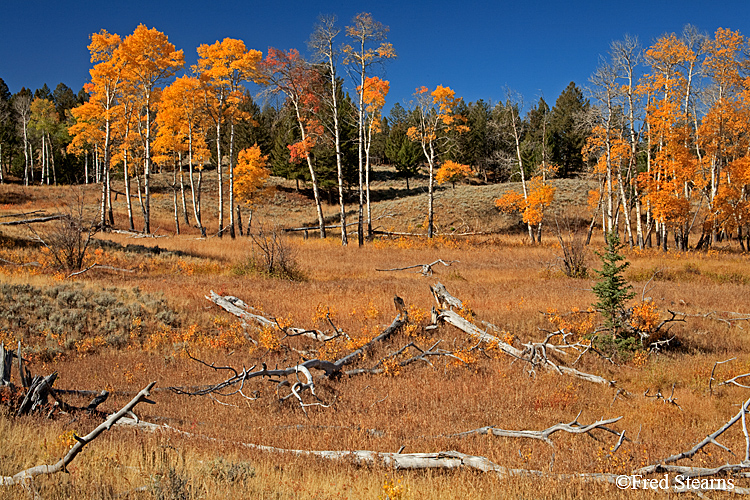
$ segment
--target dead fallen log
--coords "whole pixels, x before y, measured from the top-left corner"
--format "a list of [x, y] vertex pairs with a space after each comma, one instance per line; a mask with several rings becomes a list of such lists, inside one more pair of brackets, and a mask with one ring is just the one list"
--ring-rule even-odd
[[457, 298], [450, 294], [442, 283], [438, 282], [438, 283], [429, 287], [437, 304], [440, 309], [450, 309], [455, 308], [459, 310], [464, 309], [464, 304]]
[[24, 225], [29, 224], [40, 223], [67, 218], [70, 216], [63, 214], [59, 214], [61, 215], [56, 215], [39, 217], [19, 220], [0, 222], [0, 226]]
[[572, 376], [584, 380], [605, 385], [614, 386], [615, 382], [606, 379], [600, 376], [582, 372], [576, 369], [555, 363], [546, 356], [545, 350], [536, 348], [521, 350], [486, 332], [450, 308], [452, 307], [463, 308], [463, 302], [449, 294], [443, 285], [439, 283], [430, 288], [436, 300], [441, 307], [448, 307], [438, 311], [437, 320], [441, 320], [465, 332], [481, 342], [487, 343], [499, 349], [503, 352], [517, 359], [525, 361], [531, 364], [532, 368], [541, 367], [552, 370], [558, 373]]
[[[331, 378], [347, 373], [342, 368], [357, 361], [377, 343], [386, 340], [407, 322], [408, 318], [403, 305], [399, 309], [399, 301], [394, 302], [400, 312], [389, 326], [380, 334], [361, 347], [334, 362], [318, 359], [311, 359], [290, 367], [270, 369], [263, 363], [261, 370], [244, 369], [240, 372], [231, 367], [217, 367], [192, 357], [191, 358], [215, 370], [229, 370], [234, 374], [225, 380], [214, 385], [196, 388], [186, 387], [169, 387], [172, 391], [178, 394], [193, 396], [211, 396], [215, 394], [222, 396], [230, 396], [238, 393], [249, 399], [243, 392], [245, 382], [257, 378], [266, 378], [277, 383], [278, 390], [283, 386], [290, 386], [291, 394], [280, 398], [283, 400], [293, 396], [299, 401], [301, 406], [306, 413], [305, 407], [312, 405], [326, 406], [316, 395], [313, 377], [310, 371], [313, 369], [323, 371], [326, 377]], [[230, 300], [212, 293], [212, 297], [231, 310], [236, 307], [240, 313], [255, 316], [234, 304], [240, 299]], [[318, 400], [314, 403], [304, 403], [301, 396], [303, 391], [309, 391]], [[297, 381], [292, 383], [278, 378], [293, 376], [297, 376]], [[239, 388], [228, 393], [222, 391], [239, 384]], [[300, 374], [307, 380], [300, 380]], [[269, 321], [261, 316], [262, 320]]]
[[584, 434], [596, 429], [601, 429], [619, 436], [621, 434], [606, 427], [608, 425], [619, 421], [623, 417], [618, 417], [604, 420], [600, 420], [588, 425], [582, 425], [578, 423], [579, 414], [571, 423], [558, 423], [544, 430], [507, 430], [498, 428], [494, 426], [487, 426], [472, 430], [446, 436], [444, 437], [464, 437], [475, 434], [486, 435], [492, 435], [500, 437], [534, 439], [543, 441], [552, 446], [551, 435], [557, 432], [565, 432], [573, 434]]
[[[436, 469], [451, 470], [466, 469], [495, 474], [500, 478], [527, 476], [561, 480], [577, 480], [609, 483], [625, 489], [639, 489], [646, 479], [637, 471], [631, 474], [618, 474], [593, 472], [561, 473], [546, 472], [539, 470], [511, 468], [499, 465], [482, 456], [469, 455], [456, 451], [443, 451], [428, 453], [397, 453], [365, 450], [345, 451], [289, 449], [245, 442], [230, 441], [187, 432], [165, 424], [160, 425], [124, 417], [117, 424], [151, 432], [170, 432], [192, 440], [197, 438], [217, 443], [230, 444], [265, 452], [316, 457], [371, 466], [383, 466], [398, 470], [417, 470]], [[695, 486], [685, 487], [684, 481], [682, 485], [673, 483], [662, 489], [675, 493], [683, 493], [716, 492], [716, 488]], [[733, 485], [726, 489], [734, 494], [750, 495], [750, 489]], [[712, 469], [705, 469], [705, 471], [715, 470], [717, 474], [738, 470], [728, 466]]]
[[736, 422], [741, 421], [746, 442], [746, 447], [743, 461], [737, 466], [746, 469], [750, 469], [750, 434], [748, 432], [746, 415], [750, 406], [750, 399], [748, 399], [742, 404], [738, 413], [728, 421], [720, 428], [706, 437], [689, 450], [668, 457], [656, 463], [642, 468], [636, 471], [637, 474], [647, 474], [673, 471], [687, 474], [697, 472], [696, 468], [677, 466], [669, 466], [667, 465], [685, 458], [690, 459], [702, 449], [709, 444], [713, 444], [718, 447], [733, 454], [728, 448], [718, 442], [717, 438], [734, 425]]
[[292, 327], [282, 327], [276, 319], [271, 319], [248, 311], [249, 306], [241, 300], [235, 297], [229, 296], [219, 296], [212, 289], [206, 299], [221, 307], [226, 311], [241, 319], [245, 324], [250, 323], [256, 324], [262, 328], [276, 329], [285, 332], [289, 337], [298, 336], [304, 336], [319, 341], [327, 342], [340, 336], [344, 333], [339, 331], [332, 335], [329, 335], [318, 330]]
[[459, 262], [458, 260], [448, 261], [447, 262], [441, 259], [439, 259], [429, 264], [418, 264], [404, 267], [400, 268], [382, 269], [376, 269], [376, 271], [398, 271], [412, 269], [417, 268], [421, 268], [417, 272], [425, 276], [433, 276], [433, 267], [438, 264], [442, 264], [447, 267], [451, 266], [452, 263]]
[[49, 394], [58, 375], [56, 371], [46, 377], [36, 376], [33, 379], [20, 406], [17, 411], [16, 416], [19, 416], [31, 413], [35, 410], [47, 404]]
[[[145, 388], [140, 391], [135, 397], [116, 413], [112, 415], [105, 421], [88, 434], [82, 437], [74, 435], [76, 442], [64, 457], [54, 464], [48, 465], [38, 465], [17, 473], [12, 476], [0, 476], [0, 485], [7, 486], [27, 484], [28, 481], [36, 476], [46, 474], [53, 474], [62, 471], [66, 471], [67, 467], [83, 449], [84, 447], [95, 439], [103, 432], [110, 429], [114, 425], [122, 418], [128, 415], [133, 415], [133, 410], [137, 404], [143, 402], [151, 404], [155, 404], [155, 402], [148, 399], [151, 390], [156, 382], [152, 382]], [[138, 421], [137, 416], [133, 420]]]
[[66, 279], [86, 273], [92, 269], [97, 268], [114, 271], [121, 272], [125, 272], [132, 273], [135, 271], [131, 269], [118, 268], [106, 265], [104, 265], [97, 263], [95, 263], [82, 270], [69, 274]]

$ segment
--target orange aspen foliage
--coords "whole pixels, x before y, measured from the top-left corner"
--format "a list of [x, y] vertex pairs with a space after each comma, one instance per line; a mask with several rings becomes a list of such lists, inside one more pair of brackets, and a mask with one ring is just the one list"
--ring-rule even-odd
[[390, 81], [384, 80], [377, 77], [369, 77], [365, 78], [364, 93], [359, 85], [357, 91], [363, 93], [363, 101], [365, 106], [365, 110], [369, 119], [370, 128], [371, 132], [380, 132], [380, 113], [385, 104], [385, 99], [390, 87]]
[[538, 225], [542, 222], [545, 210], [549, 207], [554, 199], [555, 188], [548, 185], [542, 176], [535, 176], [530, 180], [529, 185], [528, 196], [524, 199], [523, 194], [515, 191], [509, 191], [501, 197], [495, 200], [495, 205], [502, 213], [510, 213], [517, 212], [521, 213], [523, 222], [532, 225]]
[[450, 181], [455, 189], [455, 183], [471, 175], [472, 174], [472, 170], [470, 166], [464, 164], [460, 164], [451, 160], [443, 162], [443, 163], [436, 173], [436, 180], [439, 184], [443, 184]]
[[420, 143], [429, 167], [427, 228], [427, 238], [432, 238], [434, 234], [434, 181], [436, 160], [440, 152], [451, 139], [448, 133], [453, 130], [461, 133], [469, 130], [465, 124], [466, 119], [460, 115], [454, 114], [454, 109], [461, 101], [452, 89], [438, 85], [434, 91], [430, 92], [428, 88], [423, 86], [416, 89], [414, 96], [416, 104], [417, 120], [417, 125], [410, 127], [407, 131], [408, 137], [414, 142]]
[[238, 155], [238, 164], [235, 171], [236, 178], [235, 187], [238, 198], [248, 203], [252, 203], [256, 201], [261, 197], [263, 188], [270, 175], [270, 171], [267, 167], [268, 161], [268, 155], [263, 155], [258, 145], [256, 143], [254, 146], [241, 150]]
[[[646, 131], [648, 142], [652, 148], [648, 171], [640, 173], [636, 181], [641, 190], [655, 220], [663, 225], [674, 229], [679, 248], [686, 249], [692, 210], [695, 199], [705, 185], [693, 145], [693, 133], [689, 105], [691, 88], [683, 68], [691, 68], [698, 56], [687, 44], [673, 34], [659, 38], [646, 52], [646, 58], [651, 64], [652, 72], [644, 78], [639, 93], [650, 96], [646, 109]], [[666, 236], [661, 241], [666, 246]]]

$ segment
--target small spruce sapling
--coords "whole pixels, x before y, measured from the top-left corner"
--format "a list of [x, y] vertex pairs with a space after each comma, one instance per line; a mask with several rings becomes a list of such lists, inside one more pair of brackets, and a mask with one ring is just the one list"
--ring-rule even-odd
[[616, 232], [610, 231], [606, 237], [607, 244], [603, 252], [596, 252], [603, 264], [602, 270], [595, 271], [599, 278], [592, 290], [598, 299], [594, 306], [604, 316], [604, 327], [612, 333], [612, 339], [616, 341], [623, 324], [623, 317], [625, 313], [625, 303], [635, 296], [630, 283], [629, 285], [623, 275], [624, 270], [630, 265], [620, 251], [623, 247]]

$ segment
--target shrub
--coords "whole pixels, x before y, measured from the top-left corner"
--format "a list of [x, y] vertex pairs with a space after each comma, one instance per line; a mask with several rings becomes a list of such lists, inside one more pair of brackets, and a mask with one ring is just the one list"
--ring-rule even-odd
[[279, 228], [261, 225], [256, 233], [251, 233], [250, 237], [253, 243], [253, 254], [251, 258], [251, 267], [270, 276], [294, 280], [301, 280], [303, 276], [298, 266], [293, 248], [282, 234]]
[[[577, 227], [571, 227], [571, 223], [569, 218], [564, 218], [561, 223], [556, 217], [556, 230], [559, 243], [563, 252], [562, 263], [562, 271], [566, 276], [574, 278], [583, 278], [587, 277], [588, 273], [586, 262], [587, 252], [584, 238], [579, 233]], [[567, 232], [566, 237], [562, 232]]]

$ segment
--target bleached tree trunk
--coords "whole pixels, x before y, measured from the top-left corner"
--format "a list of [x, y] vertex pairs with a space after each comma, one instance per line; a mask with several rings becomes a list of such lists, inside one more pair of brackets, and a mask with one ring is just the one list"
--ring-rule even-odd
[[193, 137], [192, 124], [189, 120], [188, 126], [189, 160], [189, 172], [191, 191], [191, 195], [194, 214], [198, 227], [201, 232], [202, 237], [206, 236], [205, 229], [202, 224], [200, 198], [200, 192], [202, 180], [202, 167], [199, 171], [197, 184], [195, 183], [193, 173], [194, 169], [193, 156]]
[[[322, 206], [318, 186], [318, 182], [309, 151], [305, 151], [305, 155], [310, 174], [319, 225], [319, 232], [320, 238], [326, 238], [325, 222], [322, 210]], [[307, 136], [306, 131], [299, 107], [299, 103], [295, 98], [293, 102], [298, 123], [300, 129], [302, 142], [305, 143]]]
[[[523, 196], [525, 201], [528, 199], [528, 191], [523, 164], [520, 146], [520, 131], [518, 128], [517, 117], [515, 113], [515, 106], [508, 100], [511, 113], [511, 124], [513, 130], [516, 154], [516, 159], [518, 166], [522, 187]], [[534, 244], [535, 242], [534, 230], [531, 224], [527, 222], [527, 227], [530, 243]]]
[[366, 140], [365, 157], [365, 186], [366, 194], [367, 230], [368, 238], [371, 238], [373, 233], [372, 224], [371, 198], [370, 187], [370, 150], [372, 143], [372, 132], [373, 128], [372, 123], [370, 123]]
[[219, 230], [218, 234], [220, 238], [223, 237], [224, 225], [224, 207], [223, 184], [223, 169], [221, 153], [221, 121], [220, 117], [217, 117], [216, 122], [216, 138], [217, 160], [218, 186], [218, 212]]
[[[336, 155], [337, 175], [341, 226], [342, 230], [341, 235], [342, 246], [346, 246], [348, 242], [346, 227], [346, 211], [344, 195], [344, 178], [341, 147], [338, 99], [337, 95], [338, 83], [336, 79], [336, 71], [334, 41], [340, 30], [335, 25], [335, 17], [324, 17], [311, 38], [311, 46], [325, 62], [330, 75], [331, 93], [329, 104], [332, 114], [334, 143]], [[362, 184], [363, 183], [361, 158], [360, 154], [359, 177], [359, 197], [358, 234], [361, 239], [363, 197]]]
[[185, 190], [184, 174], [182, 154], [181, 151], [178, 155], [179, 163], [179, 174], [180, 190], [181, 204], [184, 220], [186, 225], [190, 224], [188, 211], [187, 206]]
[[234, 149], [235, 127], [234, 119], [233, 116], [230, 120], [230, 130], [229, 153], [229, 203], [230, 229], [229, 227], [230, 237], [234, 239], [236, 237], [235, 228], [234, 201]]
[[177, 183], [177, 171], [178, 167], [176, 163], [177, 162], [173, 162], [173, 180], [172, 184], [173, 198], [173, 213], [175, 225], [175, 229], [176, 235], [180, 235], [180, 230], [179, 213], [178, 206]]
[[[51, 165], [53, 180], [53, 184], [57, 186], [56, 175], [56, 171], [54, 157], [54, 152], [51, 152], [50, 157]], [[48, 135], [48, 141], [51, 145], [51, 140], [49, 134]], [[0, 181], [2, 177], [2, 174], [0, 171]]]
[[146, 96], [145, 115], [146, 113], [145, 147], [144, 176], [144, 198], [143, 202], [144, 220], [144, 234], [151, 234], [150, 214], [151, 216], [150, 203], [150, 187], [151, 165], [151, 109], [150, 90]]
[[124, 183], [125, 194], [128, 218], [129, 230], [135, 231], [131, 197], [130, 178], [130, 174], [128, 168], [128, 153], [127, 148], [123, 148], [123, 161]]
[[104, 147], [104, 163], [103, 167], [105, 170], [102, 176], [102, 187], [100, 213], [100, 226], [103, 231], [107, 226], [106, 213], [107, 215], [107, 204], [109, 200], [110, 191], [109, 188], [109, 175], [108, 177], [109, 169], [109, 153], [111, 137], [111, 127], [110, 120], [106, 119], [105, 122]]

